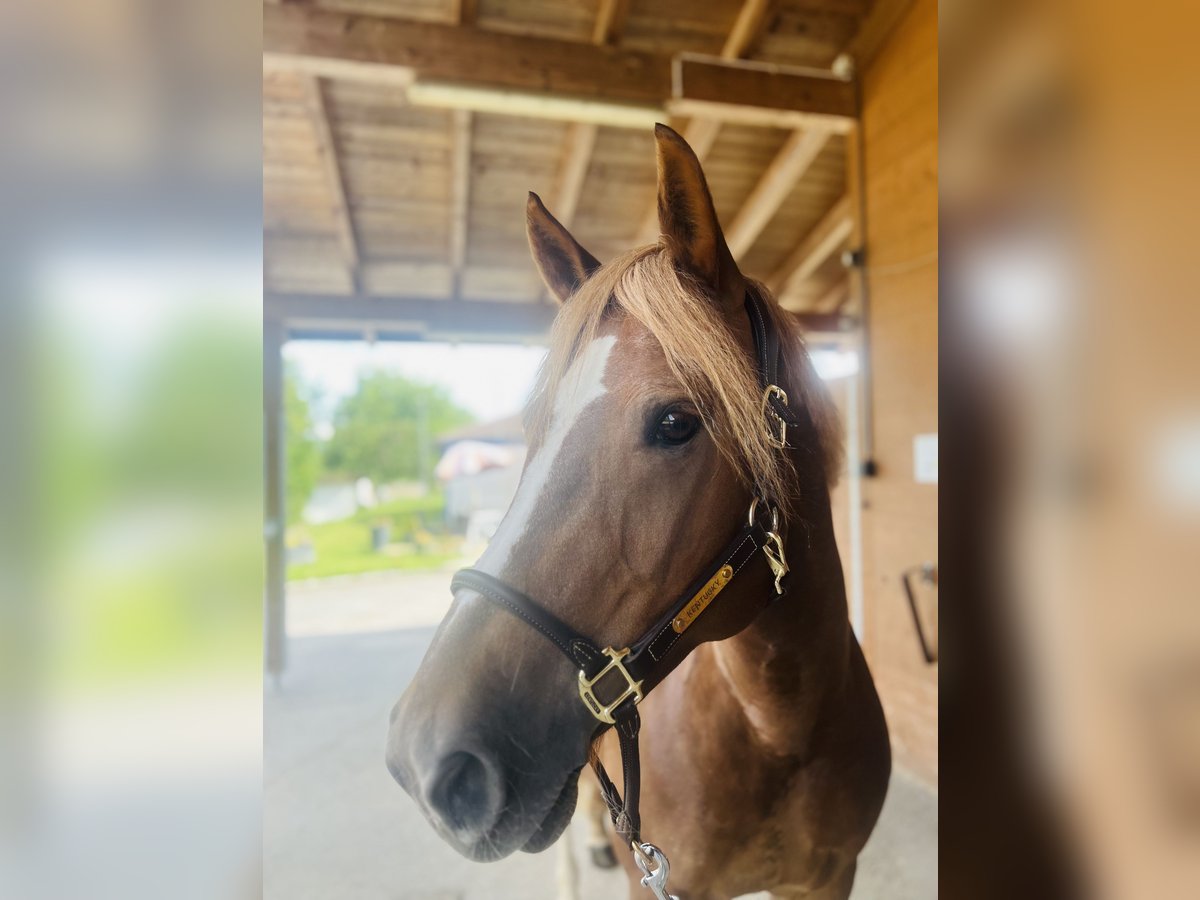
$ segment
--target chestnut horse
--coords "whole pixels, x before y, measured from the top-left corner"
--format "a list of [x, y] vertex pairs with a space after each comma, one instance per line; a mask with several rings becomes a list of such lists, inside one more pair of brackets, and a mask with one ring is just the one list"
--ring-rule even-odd
[[[476, 569], [518, 590], [598, 646], [625, 647], [656, 622], [745, 522], [753, 496], [772, 496], [786, 525], [787, 593], [776, 601], [771, 565], [756, 555], [695, 621], [698, 645], [641, 703], [642, 833], [670, 856], [672, 892], [685, 900], [731, 897], [766, 889], [775, 897], [847, 898], [857, 858], [879, 815], [891, 769], [887, 730], [871, 676], [848, 620], [843, 576], [831, 521], [829, 484], [840, 467], [839, 431], [828, 396], [812, 370], [795, 322], [738, 270], [724, 239], [698, 158], [674, 130], [656, 127], [660, 241], [601, 265], [531, 195], [526, 216], [533, 257], [551, 292], [563, 302], [526, 423], [530, 452], [515, 499]], [[577, 668], [529, 623], [462, 584], [415, 677], [393, 711], [387, 751], [388, 768], [447, 842], [470, 859], [489, 860], [551, 846], [569, 822], [598, 721], [580, 699]], [[778, 381], [799, 421], [780, 450], [764, 427], [762, 389], [754, 366], [756, 339], [746, 312], [751, 291], [781, 339]], [[595, 743], [607, 768], [620, 771], [615, 736], [609, 730]], [[640, 892], [628, 844], [616, 850]]]

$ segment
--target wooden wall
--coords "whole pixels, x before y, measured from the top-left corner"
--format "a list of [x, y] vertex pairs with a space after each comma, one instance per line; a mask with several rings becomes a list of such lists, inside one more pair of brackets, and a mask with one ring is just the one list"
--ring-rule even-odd
[[[897, 764], [936, 785], [938, 766], [937, 729], [938, 667], [924, 662], [904, 596], [900, 574], [909, 567], [938, 560], [938, 486], [914, 480], [913, 436], [938, 431], [937, 351], [938, 249], [937, 162], [938, 103], [937, 8], [935, 0], [917, 0], [863, 76], [862, 138], [865, 172], [868, 279], [870, 303], [874, 447], [879, 476], [863, 480], [863, 517], [865, 649], [884, 703]], [[926, 590], [921, 596], [927, 617], [936, 617], [936, 591]]]

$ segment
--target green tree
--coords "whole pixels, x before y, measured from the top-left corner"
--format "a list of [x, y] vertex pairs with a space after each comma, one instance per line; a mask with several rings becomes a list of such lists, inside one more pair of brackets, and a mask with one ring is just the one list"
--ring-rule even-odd
[[299, 522], [304, 507], [312, 493], [320, 476], [323, 462], [320, 447], [314, 433], [310, 407], [298, 373], [290, 365], [285, 372], [284, 385], [284, 404], [286, 439], [287, 514], [288, 524]]
[[385, 372], [371, 372], [360, 377], [357, 392], [340, 402], [334, 416], [335, 433], [327, 446], [326, 464], [329, 469], [355, 478], [365, 476], [378, 483], [404, 479], [429, 479], [437, 460], [436, 438], [443, 433], [471, 422], [472, 416], [453, 402], [444, 388]]

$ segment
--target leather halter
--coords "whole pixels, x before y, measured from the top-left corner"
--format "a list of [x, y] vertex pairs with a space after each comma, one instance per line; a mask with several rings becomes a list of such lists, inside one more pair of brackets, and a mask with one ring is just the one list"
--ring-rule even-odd
[[[775, 600], [784, 594], [782, 579], [787, 573], [778, 508], [755, 498], [746, 523], [646, 633], [622, 649], [600, 647], [529, 597], [494, 576], [473, 568], [460, 569], [452, 579], [451, 590], [469, 589], [501, 607], [544, 635], [577, 667], [580, 699], [600, 724], [593, 740], [609, 726], [617, 728], [624, 772], [623, 799], [593, 751], [591, 761], [617, 831], [625, 841], [631, 843], [640, 864], [653, 845], [641, 845], [639, 808], [640, 768], [638, 753], [639, 716], [636, 705], [703, 640], [691, 626], [720, 594], [762, 551], [775, 577]], [[779, 335], [757, 292], [748, 289], [744, 303], [751, 326], [767, 431], [778, 448], [787, 449], [786, 430], [801, 424], [787, 404], [787, 394], [778, 385]]]

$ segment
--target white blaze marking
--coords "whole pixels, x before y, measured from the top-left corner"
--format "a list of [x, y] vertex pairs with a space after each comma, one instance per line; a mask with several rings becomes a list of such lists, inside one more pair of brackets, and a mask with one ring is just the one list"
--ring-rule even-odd
[[477, 564], [479, 568], [494, 575], [502, 573], [511, 552], [524, 534], [549, 478], [556, 458], [571, 430], [586, 407], [606, 393], [603, 381], [608, 358], [616, 342], [616, 335], [595, 338], [580, 354], [572, 364], [557, 391], [549, 429], [541, 446], [526, 468], [517, 492], [501, 525]]

